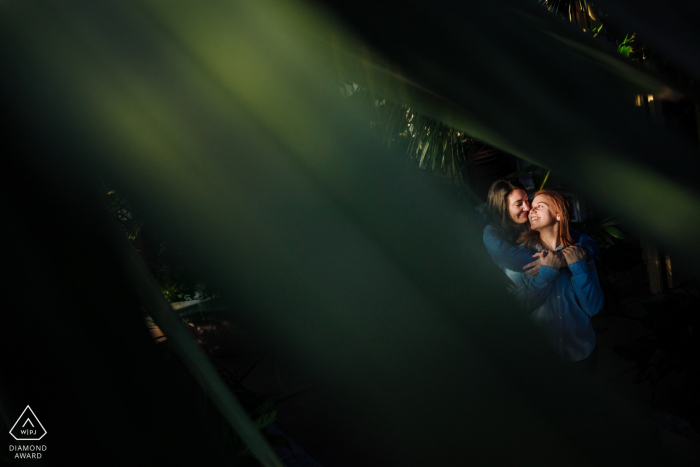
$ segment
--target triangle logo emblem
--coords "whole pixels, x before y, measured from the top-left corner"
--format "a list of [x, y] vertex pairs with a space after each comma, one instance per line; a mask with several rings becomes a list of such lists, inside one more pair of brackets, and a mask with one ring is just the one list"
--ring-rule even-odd
[[9, 432], [17, 441], [36, 441], [41, 440], [46, 433], [46, 431], [43, 426], [29, 406], [27, 406]]

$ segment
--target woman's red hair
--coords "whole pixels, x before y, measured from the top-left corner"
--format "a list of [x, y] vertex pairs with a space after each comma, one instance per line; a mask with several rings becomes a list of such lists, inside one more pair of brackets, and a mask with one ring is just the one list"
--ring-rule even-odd
[[[564, 196], [557, 192], [545, 189], [535, 193], [535, 197], [539, 195], [545, 195], [552, 201], [553, 215], [560, 214], [559, 227], [559, 233], [558, 244], [564, 248], [576, 244], [570, 234], [571, 204]], [[536, 244], [544, 248], [545, 246], [540, 237], [539, 231], [532, 229], [521, 233], [517, 241], [530, 248], [534, 248]]]

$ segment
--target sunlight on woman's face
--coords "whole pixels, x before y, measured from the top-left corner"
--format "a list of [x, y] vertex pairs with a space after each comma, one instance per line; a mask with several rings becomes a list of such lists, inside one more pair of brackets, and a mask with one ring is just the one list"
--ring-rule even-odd
[[527, 212], [530, 210], [530, 205], [527, 193], [521, 189], [515, 189], [508, 197], [508, 205], [509, 213], [514, 222], [521, 224], [527, 222], [528, 218]]
[[533, 199], [532, 206], [529, 216], [531, 229], [538, 230], [553, 225], [559, 221], [559, 217], [556, 213], [551, 199], [545, 195], [538, 195]]

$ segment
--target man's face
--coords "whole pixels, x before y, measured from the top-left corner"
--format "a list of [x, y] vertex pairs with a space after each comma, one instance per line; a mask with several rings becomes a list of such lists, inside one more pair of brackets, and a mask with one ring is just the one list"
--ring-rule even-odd
[[538, 230], [556, 224], [560, 219], [560, 215], [556, 214], [554, 207], [549, 197], [545, 195], [538, 195], [533, 199], [532, 206], [529, 216], [531, 229]]
[[508, 197], [508, 205], [509, 213], [514, 222], [521, 224], [527, 222], [528, 218], [527, 212], [530, 210], [530, 205], [527, 193], [521, 189], [515, 189]]

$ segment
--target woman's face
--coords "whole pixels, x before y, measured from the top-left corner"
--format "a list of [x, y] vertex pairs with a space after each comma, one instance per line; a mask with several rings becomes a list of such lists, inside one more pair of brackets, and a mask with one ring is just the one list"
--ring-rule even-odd
[[539, 230], [545, 227], [553, 225], [560, 220], [560, 215], [555, 210], [555, 208], [550, 198], [545, 195], [537, 195], [533, 200], [529, 217], [531, 229]]
[[523, 224], [528, 221], [528, 212], [530, 209], [530, 205], [527, 193], [521, 189], [516, 189], [508, 196], [507, 200], [509, 213], [513, 221], [518, 224]]

